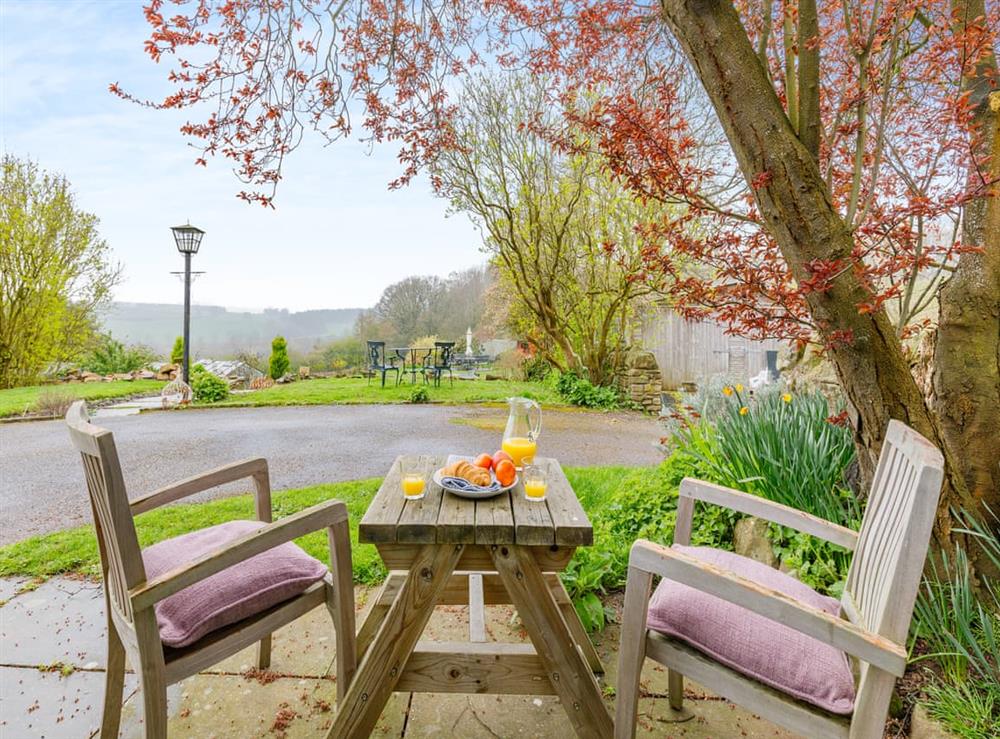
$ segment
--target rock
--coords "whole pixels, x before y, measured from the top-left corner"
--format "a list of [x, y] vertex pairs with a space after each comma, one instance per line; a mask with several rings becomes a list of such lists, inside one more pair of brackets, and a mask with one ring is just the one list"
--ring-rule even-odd
[[651, 352], [645, 351], [637, 351], [630, 358], [629, 364], [631, 368], [645, 370], [655, 370], [659, 373], [659, 368], [655, 356]]
[[770, 542], [767, 537], [768, 524], [766, 520], [751, 517], [747, 517], [737, 522], [734, 529], [734, 548], [736, 553], [775, 568], [778, 564], [778, 560], [774, 553]]
[[180, 368], [175, 364], [162, 364], [158, 370], [155, 376], [157, 380], [170, 380], [175, 379]]
[[310, 366], [300, 366], [298, 369], [298, 373], [299, 379], [310, 379]]
[[104, 377], [95, 373], [89, 372], [84, 372], [81, 376], [82, 381], [86, 383], [99, 382], [104, 381]]
[[156, 379], [156, 373], [150, 370], [147, 369], [139, 371], [138, 376], [139, 379], [147, 380], [151, 380]]
[[914, 708], [911, 719], [910, 739], [954, 739], [955, 735], [950, 732], [939, 722], [930, 716], [925, 708], [922, 704], [918, 703]]
[[132, 373], [116, 373], [109, 376], [113, 380], [129, 381], [133, 381], [134, 377]]

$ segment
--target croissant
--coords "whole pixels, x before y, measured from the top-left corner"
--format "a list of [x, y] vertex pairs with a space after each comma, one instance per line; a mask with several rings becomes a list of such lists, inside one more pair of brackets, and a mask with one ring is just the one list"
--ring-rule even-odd
[[477, 485], [485, 487], [491, 484], [492, 478], [489, 472], [485, 469], [472, 464], [465, 460], [459, 460], [451, 464], [446, 465], [443, 471], [444, 476], [459, 477]]

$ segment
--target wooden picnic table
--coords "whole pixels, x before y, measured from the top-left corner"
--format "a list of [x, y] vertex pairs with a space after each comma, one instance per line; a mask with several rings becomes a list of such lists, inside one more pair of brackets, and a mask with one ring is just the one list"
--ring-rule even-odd
[[[405, 501], [400, 485], [400, 461], [397, 457], [359, 525], [359, 541], [375, 544], [390, 573], [358, 633], [359, 666], [339, 706], [328, 737], [368, 737], [393, 691], [558, 695], [577, 734], [582, 737], [611, 737], [614, 729], [594, 673], [603, 673], [601, 662], [557, 574], [567, 566], [576, 548], [593, 544], [593, 528], [556, 459], [536, 458], [539, 463], [549, 465], [549, 485], [545, 502], [526, 501], [520, 481], [514, 488], [491, 499], [475, 501], [454, 496], [431, 482], [423, 500]], [[436, 605], [469, 605], [470, 640], [451, 642], [421, 641], [421, 636]], [[513, 604], [519, 613], [532, 644], [487, 643], [483, 613], [485, 604]], [[446, 457], [431, 457], [432, 469], [442, 467]]]

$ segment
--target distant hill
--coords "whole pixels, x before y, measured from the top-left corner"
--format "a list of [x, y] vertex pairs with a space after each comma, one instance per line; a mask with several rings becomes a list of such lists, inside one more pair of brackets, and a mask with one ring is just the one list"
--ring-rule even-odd
[[[293, 351], [306, 352], [318, 342], [322, 343], [350, 335], [361, 309], [352, 308], [291, 312], [287, 310], [269, 309], [259, 313], [230, 311], [223, 307], [198, 305], [191, 308], [191, 343], [195, 356], [221, 357], [242, 350], [267, 353], [274, 335], [284, 335]], [[142, 343], [165, 355], [169, 352], [175, 339], [183, 330], [183, 305], [169, 304], [115, 302], [103, 318], [103, 331], [109, 331], [116, 339], [129, 343]]]

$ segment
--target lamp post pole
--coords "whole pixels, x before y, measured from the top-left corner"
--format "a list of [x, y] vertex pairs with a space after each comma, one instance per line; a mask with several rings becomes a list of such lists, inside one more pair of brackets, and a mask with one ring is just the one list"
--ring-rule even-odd
[[190, 342], [190, 306], [191, 284], [191, 252], [184, 252], [185, 267], [184, 272], [184, 306], [183, 349], [182, 378], [184, 383], [189, 384], [190, 358], [189, 352]]
[[184, 309], [182, 379], [184, 383], [189, 384], [190, 375], [190, 298], [192, 273], [191, 268], [191, 257], [198, 252], [204, 231], [189, 224], [171, 227], [178, 251], [183, 254], [185, 262], [184, 275]]

